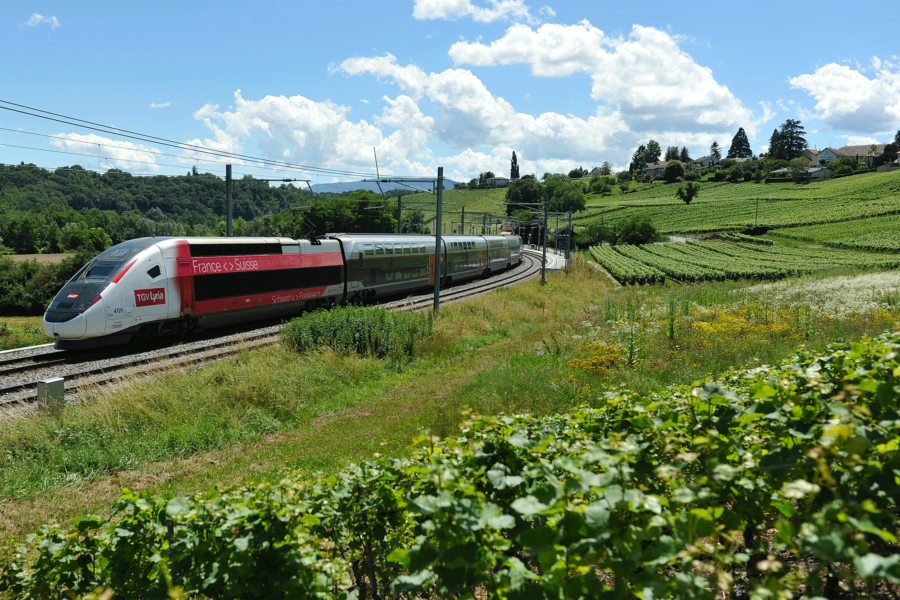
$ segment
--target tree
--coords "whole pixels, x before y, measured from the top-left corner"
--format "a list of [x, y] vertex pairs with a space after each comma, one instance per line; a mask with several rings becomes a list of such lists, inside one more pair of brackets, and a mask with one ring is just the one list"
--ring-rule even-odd
[[676, 181], [680, 177], [684, 177], [684, 168], [682, 164], [676, 160], [672, 160], [667, 165], [663, 171], [662, 176], [665, 181], [672, 183]]
[[900, 146], [900, 131], [899, 129], [895, 135], [893, 142], [896, 145]]
[[658, 240], [659, 236], [655, 228], [649, 215], [645, 214], [636, 214], [618, 222], [615, 231], [615, 244], [627, 244], [640, 245], [650, 243]]
[[650, 163], [654, 163], [659, 161], [662, 152], [659, 143], [654, 140], [650, 140], [646, 147], [643, 158], [643, 163], [649, 164]]
[[512, 153], [510, 175], [510, 179], [514, 180], [519, 178], [519, 167], [517, 159], [516, 153], [514, 150]]
[[778, 129], [775, 129], [770, 138], [768, 156], [770, 159], [783, 160], [786, 158], [786, 154], [784, 145], [781, 134]]
[[559, 174], [551, 174], [546, 177], [544, 183], [544, 193], [550, 195], [550, 211], [555, 212], [575, 212], [584, 210], [585, 206], [584, 187], [580, 181], [574, 181], [565, 175]]
[[676, 190], [676, 197], [683, 201], [685, 204], [689, 205], [693, 199], [699, 195], [700, 189], [700, 185], [697, 183], [689, 181]]
[[567, 174], [570, 179], [577, 179], [582, 177], [588, 173], [584, 169], [580, 167], [576, 167], [576, 168], [572, 170]]
[[743, 128], [740, 127], [734, 137], [728, 153], [728, 158], [748, 158], [752, 156], [752, 152], [748, 138]]
[[806, 170], [809, 166], [809, 161], [804, 157], [799, 157], [791, 160], [789, 164], [790, 164], [792, 179], [795, 182], [799, 182], [806, 178], [807, 174]]
[[543, 195], [543, 185], [533, 177], [527, 177], [511, 181], [509, 185], [506, 189], [506, 211], [507, 215], [512, 215], [515, 210], [524, 209], [526, 204], [532, 204], [541, 202]]
[[644, 165], [643, 160], [646, 152], [646, 148], [644, 145], [640, 145], [633, 154], [631, 161], [629, 165], [629, 172], [640, 171], [642, 170]]
[[607, 193], [611, 191], [611, 186], [609, 185], [607, 177], [603, 176], [594, 176], [591, 180], [589, 184], [590, 193], [599, 194]]
[[476, 178], [472, 178], [468, 183], [467, 187], [471, 190], [477, 189], [479, 185], [479, 180]]
[[718, 164], [721, 159], [721, 150], [717, 142], [715, 141], [711, 144], [709, 156], [713, 159], [713, 164]]
[[601, 175], [603, 175], [607, 176], [612, 174], [612, 165], [608, 161], [604, 161], [601, 166], [600, 171]]
[[615, 238], [613, 231], [607, 225], [600, 221], [594, 221], [585, 227], [577, 236], [579, 247], [601, 245], [605, 242], [612, 242]]
[[686, 146], [683, 146], [680, 151], [679, 160], [684, 163], [687, 163], [691, 161], [690, 155], [688, 150]]
[[809, 146], [804, 136], [805, 130], [799, 120], [787, 119], [780, 127], [779, 133], [785, 156], [783, 157], [789, 160], [797, 157]]
[[664, 161], [668, 163], [670, 161], [674, 160], [678, 160], [679, 156], [679, 148], [676, 146], [668, 146], [665, 153], [664, 157]]

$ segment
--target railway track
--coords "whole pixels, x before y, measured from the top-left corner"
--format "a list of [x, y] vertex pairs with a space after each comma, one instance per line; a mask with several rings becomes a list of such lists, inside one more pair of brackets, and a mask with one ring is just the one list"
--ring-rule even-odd
[[[54, 376], [62, 376], [66, 379], [65, 390], [67, 396], [132, 377], [143, 376], [171, 369], [181, 369], [225, 358], [250, 349], [258, 349], [280, 343], [277, 325], [245, 332], [191, 342], [175, 347], [160, 346], [135, 352], [124, 353], [119, 349], [75, 353], [36, 346], [33, 353], [26, 349], [12, 358], [0, 359], [0, 409], [26, 406], [34, 404], [37, 381]], [[447, 304], [486, 293], [490, 290], [522, 282], [537, 276], [540, 271], [540, 258], [525, 253], [519, 267], [484, 279], [455, 285], [441, 291], [441, 303]], [[405, 311], [415, 311], [429, 309], [433, 303], [433, 292], [381, 303], [388, 309]]]

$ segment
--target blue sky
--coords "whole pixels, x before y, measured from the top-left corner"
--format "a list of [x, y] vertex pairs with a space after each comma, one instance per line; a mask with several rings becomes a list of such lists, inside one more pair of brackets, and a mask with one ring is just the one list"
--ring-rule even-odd
[[[22, 2], [8, 0], [0, 4], [1, 99], [184, 142], [301, 164], [371, 172], [374, 145], [384, 172], [428, 176], [441, 164], [452, 178], [467, 179], [487, 169], [507, 175], [511, 150], [516, 150], [525, 173], [597, 167], [605, 160], [624, 168], [635, 146], [652, 138], [664, 145], [688, 146], [693, 157], [703, 156], [713, 140], [726, 147], [739, 126], [746, 128], [755, 152], [763, 149], [773, 129], [787, 118], [802, 119], [811, 145], [819, 147], [889, 141], [900, 126], [900, 49], [895, 40], [896, 21], [887, 3], [850, 7], [844, 3], [821, 3], [812, 8], [719, 3], [713, 7], [667, 2], [617, 3], [498, 0], [409, 0], [390, 2], [168, 2]], [[0, 110], [0, 127], [58, 136], [54, 139], [0, 130], [0, 163], [27, 161], [50, 167], [79, 163], [101, 171], [113, 166], [137, 173], [182, 174], [200, 157], [190, 152], [135, 142]], [[274, 174], [250, 163], [235, 166], [238, 173]], [[16, 148], [12, 145], [92, 155], [83, 157]], [[198, 162], [201, 171], [221, 172], [223, 165]], [[152, 154], [156, 150], [180, 155], [170, 158]]]

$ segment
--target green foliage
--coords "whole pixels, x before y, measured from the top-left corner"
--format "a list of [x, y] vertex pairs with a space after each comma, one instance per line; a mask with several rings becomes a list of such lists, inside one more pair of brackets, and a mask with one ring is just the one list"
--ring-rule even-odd
[[543, 198], [543, 187], [540, 181], [534, 178], [524, 178], [511, 181], [507, 187], [505, 199], [507, 203], [506, 208], [507, 215], [511, 215], [514, 212], [522, 208], [524, 204], [533, 204], [541, 202]]
[[661, 271], [635, 260], [630, 259], [611, 247], [594, 246], [590, 248], [590, 255], [611, 274], [615, 279], [624, 284], [660, 284], [665, 283], [665, 274]]
[[736, 133], [733, 139], [727, 155], [728, 158], [748, 158], [752, 156], [752, 150], [747, 136], [743, 128], [741, 126]]
[[700, 184], [689, 181], [676, 190], [676, 197], [684, 202], [684, 203], [689, 205], [693, 199], [699, 195], [700, 189]]
[[69, 279], [97, 253], [91, 248], [81, 248], [74, 256], [66, 258], [59, 264], [40, 264], [36, 261], [14, 261], [8, 258], [0, 257], [0, 315], [42, 315], [56, 294]]
[[674, 183], [679, 177], [683, 177], [685, 172], [682, 164], [675, 159], [674, 159], [668, 163], [662, 173], [662, 178], [669, 183]]
[[615, 227], [616, 244], [631, 244], [635, 245], [646, 244], [659, 240], [659, 236], [653, 224], [652, 218], [648, 214], [639, 213], [618, 222]]
[[654, 163], [659, 161], [662, 154], [662, 150], [660, 144], [654, 140], [650, 140], [647, 144], [643, 156], [643, 160], [641, 166], [642, 168], [644, 163]]
[[513, 150], [511, 160], [510, 179], [515, 180], [519, 178], [519, 166], [516, 153]]
[[573, 180], [565, 175], [559, 174], [548, 174], [544, 180], [543, 189], [544, 193], [550, 195], [550, 205], [549, 210], [552, 212], [577, 212], [585, 209], [586, 203], [584, 193], [584, 187], [581, 181]]
[[418, 339], [431, 335], [431, 320], [417, 313], [392, 311], [382, 308], [348, 306], [311, 312], [294, 319], [281, 329], [281, 338], [287, 347], [299, 353], [314, 352], [327, 347], [341, 354], [355, 353], [363, 356], [388, 357], [399, 359], [410, 359], [414, 354]]
[[0, 587], [16, 598], [62, 597], [108, 586], [124, 597], [166, 598], [170, 580], [192, 596], [243, 598], [385, 596], [594, 599], [621, 593], [623, 585], [633, 597], [708, 599], [742, 593], [753, 598], [832, 596], [831, 581], [840, 580], [851, 597], [865, 596], [881, 585], [900, 585], [896, 508], [900, 426], [893, 389], [900, 366], [900, 336], [893, 334], [854, 344], [836, 345], [820, 356], [802, 352], [776, 368], [756, 368], [716, 383], [673, 388], [661, 394], [609, 393], [566, 415], [469, 417], [456, 440], [441, 443], [423, 435], [409, 459], [354, 464], [335, 477], [289, 477], [276, 484], [220, 489], [188, 498], [152, 497], [126, 491], [115, 504], [112, 517], [76, 519], [71, 530], [43, 528], [3, 572]]
[[826, 254], [805, 249], [794, 249], [762, 245], [755, 243], [732, 243], [720, 241], [699, 241], [637, 247], [617, 244], [615, 250], [629, 258], [659, 270], [671, 277], [685, 282], [719, 281], [730, 279], [757, 279], [772, 280], [832, 269], [838, 266], [849, 268], [900, 268], [900, 259], [895, 256], [864, 254], [845, 252], [830, 252]]

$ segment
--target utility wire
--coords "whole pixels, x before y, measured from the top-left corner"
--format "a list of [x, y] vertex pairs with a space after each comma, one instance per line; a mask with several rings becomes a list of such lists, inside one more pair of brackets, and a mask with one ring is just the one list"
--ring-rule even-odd
[[[8, 128], [0, 127], [0, 131], [5, 131], [42, 137], [66, 141], [67, 142], [84, 144], [90, 146], [95, 146], [108, 147], [133, 152], [137, 152], [161, 156], [173, 157], [204, 164], [230, 164], [225, 161], [217, 161], [209, 159], [188, 157], [182, 154], [180, 155], [165, 153], [157, 151], [134, 148], [129, 148], [112, 144], [103, 144], [95, 142], [82, 140], [77, 140], [61, 136], [46, 134]], [[266, 167], [256, 165], [254, 168], [284, 173], [285, 169]], [[186, 163], [178, 168], [190, 167], [192, 163]], [[126, 159], [118, 159], [110, 157], [111, 160], [128, 160]], [[84, 156], [95, 156], [93, 155], [81, 155]], [[162, 164], [160, 163], [150, 163], [153, 164]], [[32, 148], [36, 150], [41, 149]]]
[[[4, 147], [15, 148], [70, 155], [115, 161], [121, 161], [133, 163], [171, 167], [177, 168], [182, 170], [188, 165], [173, 165], [161, 163], [145, 161], [140, 161], [132, 159], [106, 157], [95, 155], [77, 153], [66, 151], [46, 149], [1, 143], [0, 141], [0, 147]], [[224, 173], [224, 170], [218, 169], [216, 172]]]
[[[5, 110], [99, 132], [137, 140], [149, 143], [153, 143], [216, 156], [259, 162], [282, 167], [286, 170], [301, 170], [340, 175], [357, 176], [371, 176], [367, 173], [302, 165], [267, 159], [218, 150], [214, 150], [203, 147], [113, 127], [60, 114], [0, 99], [0, 103], [18, 107], [26, 110], [20, 110], [5, 106], [0, 107]], [[45, 114], [37, 114], [27, 111], [33, 111]]]

